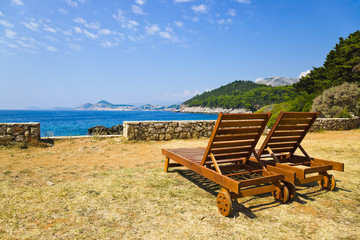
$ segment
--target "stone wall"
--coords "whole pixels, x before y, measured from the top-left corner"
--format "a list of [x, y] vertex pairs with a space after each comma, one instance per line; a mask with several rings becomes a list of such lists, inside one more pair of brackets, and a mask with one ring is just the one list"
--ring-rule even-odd
[[[123, 135], [128, 140], [151, 140], [156, 141], [161, 140], [182, 139], [186, 139], [204, 137], [210, 137], [215, 121], [208, 120], [210, 121], [135, 121], [126, 121], [123, 123], [124, 129]], [[313, 125], [310, 131], [329, 130], [348, 130], [360, 127], [360, 118], [355, 118], [351, 119], [345, 118], [318, 118]]]
[[334, 131], [335, 130], [348, 130], [358, 128], [360, 127], [360, 119], [359, 117], [355, 117], [353, 118], [318, 118], [313, 125], [310, 130], [311, 132], [322, 130]]
[[0, 123], [0, 144], [17, 143], [15, 142], [23, 143], [27, 142], [36, 141], [36, 142], [40, 141], [40, 123]]
[[124, 121], [123, 125], [124, 127], [124, 137], [128, 140], [152, 140], [156, 141], [160, 140], [182, 139], [186, 139], [204, 137], [210, 137], [215, 123], [215, 121], [207, 121], [144, 121], [139, 122], [131, 121]]

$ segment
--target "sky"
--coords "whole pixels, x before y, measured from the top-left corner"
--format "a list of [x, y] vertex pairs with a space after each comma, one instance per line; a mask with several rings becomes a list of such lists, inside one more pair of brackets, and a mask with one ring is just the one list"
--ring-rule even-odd
[[220, 87], [236, 80], [254, 80], [273, 76], [298, 77], [303, 73], [316, 67], [322, 66], [327, 54], [342, 37], [346, 38], [350, 33], [360, 29], [360, 0], [234, 0], [221, 1], [209, 0], [7, 0], [0, 0], [0, 109], [25, 109], [30, 106], [36, 106], [41, 108], [64, 107], [76, 107], [88, 102], [95, 103], [101, 100], [106, 100], [115, 104], [153, 104], [168, 105], [182, 102], [199, 93]]

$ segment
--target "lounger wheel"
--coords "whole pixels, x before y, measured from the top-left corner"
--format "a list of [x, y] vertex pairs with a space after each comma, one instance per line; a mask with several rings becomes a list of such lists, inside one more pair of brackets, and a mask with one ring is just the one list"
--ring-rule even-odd
[[289, 191], [285, 184], [284, 183], [280, 183], [280, 186], [276, 186], [275, 190], [272, 193], [272, 194], [276, 201], [278, 201], [282, 203], [286, 203], [289, 199], [290, 196]]
[[294, 184], [289, 182], [285, 182], [285, 184], [289, 191], [289, 200], [293, 199], [296, 195], [296, 188]]
[[336, 186], [336, 180], [334, 176], [330, 174], [329, 175], [325, 175], [322, 180], [318, 181], [318, 183], [321, 189], [327, 189], [332, 191]]
[[229, 193], [227, 192], [221, 191], [217, 196], [217, 206], [220, 213], [225, 217], [230, 215], [232, 211], [232, 201]]

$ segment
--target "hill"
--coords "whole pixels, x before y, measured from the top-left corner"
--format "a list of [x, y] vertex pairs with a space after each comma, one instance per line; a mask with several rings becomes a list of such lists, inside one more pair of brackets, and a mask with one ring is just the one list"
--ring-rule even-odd
[[213, 90], [196, 96], [183, 103], [185, 105], [190, 107], [197, 106], [216, 108], [234, 109], [235, 108], [255, 111], [263, 106], [275, 103], [280, 103], [291, 100], [298, 95], [295, 90], [291, 85], [274, 87], [256, 83], [249, 81], [244, 81], [238, 80]]
[[122, 111], [129, 110], [137, 110], [137, 107], [133, 106], [134, 105], [120, 104], [113, 104], [107, 101], [103, 100], [102, 100], [95, 104], [88, 103], [84, 104], [81, 106], [74, 108], [74, 110], [124, 110]]

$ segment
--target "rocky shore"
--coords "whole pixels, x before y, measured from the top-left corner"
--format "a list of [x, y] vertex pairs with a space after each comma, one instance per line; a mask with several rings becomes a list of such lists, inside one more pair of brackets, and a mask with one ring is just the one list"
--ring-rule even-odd
[[244, 109], [239, 109], [235, 108], [233, 109], [215, 108], [206, 107], [196, 106], [190, 107], [185, 105], [181, 105], [180, 108], [180, 112], [189, 113], [200, 113], [213, 114], [217, 114], [221, 112], [226, 113], [251, 113], [251, 111], [248, 111]]
[[123, 125], [119, 125], [121, 124], [114, 126], [113, 126], [109, 128], [102, 126], [97, 125], [99, 126], [92, 127], [88, 129], [88, 134], [91, 135], [122, 135], [123, 133]]

